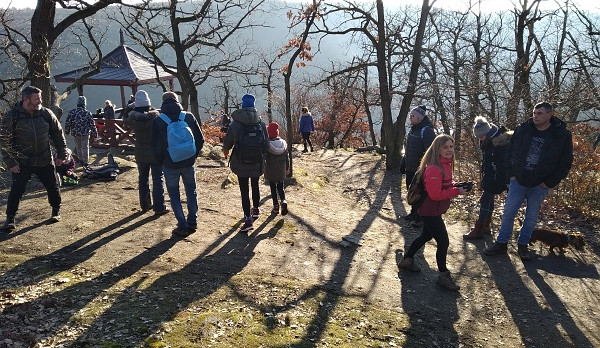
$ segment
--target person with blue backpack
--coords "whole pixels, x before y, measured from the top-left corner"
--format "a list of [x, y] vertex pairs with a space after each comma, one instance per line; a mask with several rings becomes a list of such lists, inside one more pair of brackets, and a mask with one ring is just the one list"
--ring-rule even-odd
[[[232, 150], [229, 163], [232, 171], [238, 178], [244, 216], [244, 223], [240, 232], [247, 232], [253, 229], [253, 223], [259, 216], [260, 195], [259, 178], [264, 173], [264, 165], [265, 155], [269, 145], [266, 126], [259, 116], [255, 107], [255, 96], [246, 93], [242, 98], [242, 108], [235, 111], [231, 114], [232, 121], [223, 140], [223, 152], [226, 159], [229, 155], [230, 150]], [[249, 181], [252, 188], [252, 210], [250, 204]]]
[[[193, 114], [186, 112], [178, 101], [177, 95], [173, 92], [165, 92], [162, 97], [163, 101], [160, 115], [153, 120], [152, 131], [152, 148], [157, 158], [162, 165], [168, 194], [170, 198], [172, 210], [177, 220], [177, 227], [173, 230], [174, 234], [185, 237], [196, 231], [198, 206], [196, 186], [195, 162], [204, 144], [204, 137], [197, 121]], [[185, 216], [181, 202], [179, 185], [180, 177], [183, 182], [187, 201], [188, 216]]]

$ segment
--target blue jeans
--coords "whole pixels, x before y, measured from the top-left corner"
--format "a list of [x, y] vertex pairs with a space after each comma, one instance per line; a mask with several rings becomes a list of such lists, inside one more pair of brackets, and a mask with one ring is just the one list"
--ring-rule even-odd
[[[176, 218], [178, 227], [183, 228], [197, 225], [197, 217], [198, 207], [196, 185], [195, 168], [192, 164], [192, 166], [181, 168], [173, 168], [163, 167], [167, 191], [171, 201], [171, 207]], [[184, 214], [180, 198], [179, 181], [180, 177], [182, 178], [186, 196], [188, 213], [187, 220]]]
[[519, 244], [527, 245], [537, 222], [539, 210], [548, 192], [548, 188], [545, 188], [539, 185], [534, 187], [526, 187], [519, 184], [516, 179], [511, 179], [502, 217], [501, 226], [496, 242], [507, 243], [512, 235], [514, 224], [514, 220], [520, 207], [525, 200], [527, 201], [526, 206], [525, 218], [521, 227], [518, 239]]
[[[152, 207], [155, 212], [160, 212], [165, 210], [166, 208], [164, 197], [164, 189], [163, 170], [162, 165], [150, 165], [152, 164], [137, 162], [138, 170], [138, 187], [141, 210], [148, 210]], [[149, 179], [150, 171], [152, 174], [152, 195], [151, 197]]]

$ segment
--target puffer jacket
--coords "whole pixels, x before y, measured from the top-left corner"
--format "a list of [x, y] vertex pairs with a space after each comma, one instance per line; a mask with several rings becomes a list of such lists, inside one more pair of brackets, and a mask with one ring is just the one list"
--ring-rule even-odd
[[57, 153], [57, 158], [67, 160], [66, 143], [62, 128], [59, 121], [50, 109], [44, 108], [32, 114], [23, 109], [22, 102], [18, 102], [10, 112], [0, 118], [0, 146], [3, 159], [9, 169], [17, 165], [44, 166], [52, 163], [52, 155], [50, 147], [50, 141], [54, 146]]
[[314, 130], [314, 121], [312, 116], [309, 112], [309, 114], [303, 114], [300, 119], [298, 133], [301, 134], [299, 133], [313, 132]]
[[289, 163], [287, 155], [287, 145], [286, 141], [278, 137], [273, 139], [269, 139], [269, 150], [267, 151], [265, 165], [265, 170], [264, 174], [266, 179], [271, 182], [280, 182], [284, 180], [286, 175], [286, 169], [289, 168]]
[[497, 194], [501, 193], [507, 189], [508, 180], [506, 175], [505, 160], [507, 150], [513, 132], [508, 130], [503, 126], [499, 126], [498, 130], [495, 135], [487, 139], [480, 143], [480, 147], [482, 151], [481, 182], [481, 188], [486, 191]]
[[136, 162], [145, 163], [153, 165], [161, 164], [160, 163], [152, 149], [152, 127], [154, 119], [160, 115], [159, 111], [151, 107], [148, 111], [134, 110], [130, 111], [126, 118], [124, 118], [124, 123], [132, 128], [135, 133], [135, 156]]
[[406, 172], [414, 173], [418, 170], [422, 157], [433, 141], [436, 136], [432, 123], [428, 117], [426, 117], [419, 123], [412, 126], [406, 137], [405, 150], [401, 165]]
[[549, 136], [544, 143], [540, 153], [539, 161], [535, 168], [533, 175], [524, 176], [526, 159], [535, 131], [535, 126], [531, 118], [516, 128], [510, 142], [507, 159], [507, 178], [514, 176], [520, 185], [528, 187], [534, 187], [542, 183], [551, 188], [559, 184], [559, 182], [567, 176], [573, 161], [573, 148], [571, 132], [566, 127], [566, 123], [553, 115], [550, 120], [550, 127], [543, 132], [549, 132]]
[[427, 165], [424, 175], [424, 183], [427, 194], [417, 213], [422, 216], [438, 216], [444, 214], [448, 209], [450, 205], [450, 199], [458, 195], [460, 191], [458, 187], [453, 187], [454, 183], [452, 179], [452, 159], [448, 159], [440, 156], [439, 160], [444, 170], [444, 176], [440, 167], [436, 165]]
[[264, 167], [264, 163], [248, 164], [239, 160], [235, 154], [237, 150], [236, 150], [238, 135], [244, 125], [251, 125], [260, 124], [264, 135], [264, 144], [263, 148], [265, 152], [269, 145], [268, 140], [266, 127], [264, 123], [260, 118], [255, 108], [253, 107], [246, 107], [248, 108], [238, 109], [232, 113], [232, 121], [223, 140], [223, 151], [233, 151], [230, 157], [230, 167], [233, 173], [240, 177], [258, 177], [263, 174]]
[[[200, 153], [204, 143], [204, 139], [203, 134], [196, 119], [193, 114], [187, 112], [183, 121], [187, 123], [193, 134], [196, 146], [196, 155], [188, 159], [182, 161], [174, 162], [170, 156], [167, 149], [167, 123], [157, 116], [153, 121], [152, 126], [152, 149], [159, 163], [168, 168], [183, 168], [193, 166], [197, 157]], [[183, 107], [174, 98], [169, 98], [162, 102], [161, 112], [168, 116], [171, 120], [175, 120], [179, 119], [180, 112], [183, 111]]]

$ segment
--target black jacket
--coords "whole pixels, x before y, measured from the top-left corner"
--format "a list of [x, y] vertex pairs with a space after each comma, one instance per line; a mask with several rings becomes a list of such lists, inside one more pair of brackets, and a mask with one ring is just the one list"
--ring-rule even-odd
[[[192, 131], [196, 145], [196, 155], [188, 159], [174, 163], [167, 150], [167, 123], [157, 116], [153, 121], [152, 128], [152, 149], [160, 164], [168, 168], [181, 168], [193, 166], [197, 157], [200, 153], [204, 143], [204, 137], [197, 121], [193, 114], [186, 112], [185, 121]], [[184, 110], [181, 105], [174, 98], [169, 98], [162, 103], [161, 112], [168, 116], [171, 120], [175, 121], [179, 118], [180, 112]]]
[[139, 110], [135, 107], [128, 115], [124, 116], [124, 123], [132, 128], [135, 133], [135, 156], [136, 162], [145, 163], [153, 165], [160, 164], [160, 163], [152, 149], [152, 127], [154, 119], [159, 116], [160, 112], [151, 107], [147, 110]]
[[17, 165], [44, 166], [52, 163], [52, 155], [50, 145], [51, 142], [57, 151], [57, 158], [66, 160], [67, 156], [66, 149], [66, 143], [63, 131], [59, 121], [50, 109], [44, 108], [32, 114], [23, 109], [22, 102], [18, 102], [15, 107], [0, 119], [0, 146], [3, 159], [9, 169]]
[[506, 174], [506, 154], [513, 131], [507, 131], [504, 126], [499, 126], [497, 133], [492, 138], [488, 138], [479, 144], [482, 151], [481, 186], [483, 190], [496, 194], [506, 191], [508, 182]]
[[420, 162], [426, 151], [434, 140], [436, 136], [432, 123], [428, 117], [426, 117], [419, 123], [412, 126], [406, 137], [405, 150], [401, 165], [403, 168], [403, 172], [415, 173], [418, 169]]
[[543, 132], [548, 132], [548, 138], [544, 143], [540, 153], [539, 161], [534, 170], [533, 176], [529, 177], [524, 177], [526, 160], [535, 130], [535, 126], [531, 118], [516, 128], [510, 142], [507, 160], [507, 177], [515, 176], [520, 185], [532, 187], [545, 183], [547, 187], [555, 187], [563, 179], [567, 176], [573, 161], [573, 148], [571, 132], [566, 128], [566, 124], [561, 120], [553, 116], [550, 120], [550, 127]]

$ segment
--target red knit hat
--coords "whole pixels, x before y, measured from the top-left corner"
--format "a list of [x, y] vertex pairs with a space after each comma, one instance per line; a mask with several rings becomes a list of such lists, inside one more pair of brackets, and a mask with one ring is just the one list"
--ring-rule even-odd
[[275, 122], [270, 122], [267, 127], [267, 130], [268, 136], [270, 139], [277, 138], [279, 135], [279, 129], [278, 131], [279, 125]]

